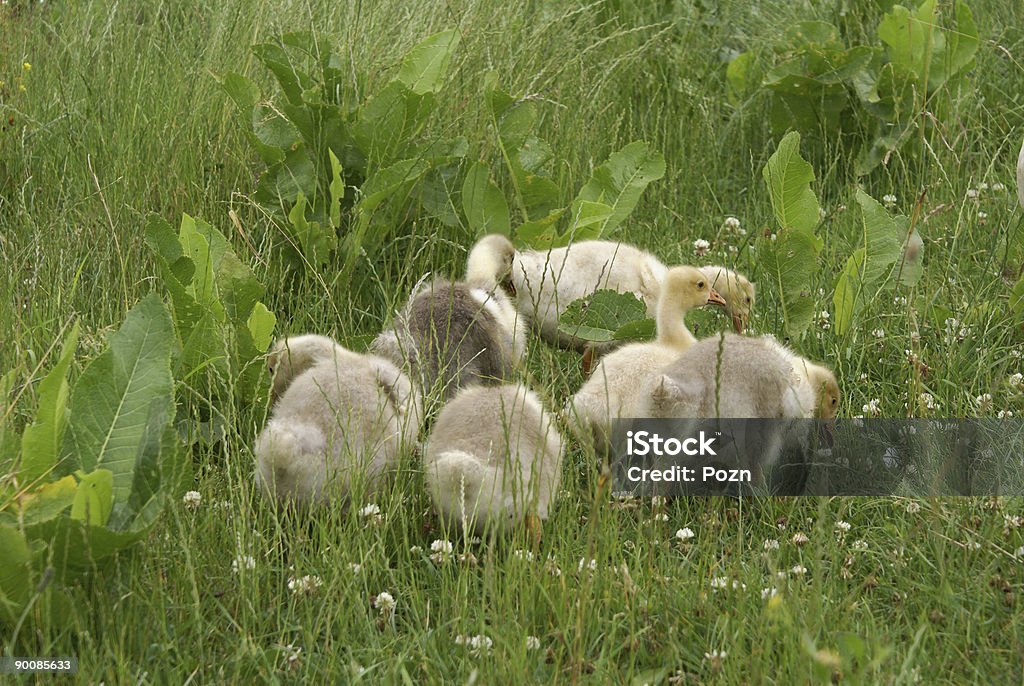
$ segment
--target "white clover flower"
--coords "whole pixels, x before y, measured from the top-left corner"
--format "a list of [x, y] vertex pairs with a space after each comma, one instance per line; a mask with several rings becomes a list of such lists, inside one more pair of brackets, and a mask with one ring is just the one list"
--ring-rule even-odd
[[857, 551], [865, 551], [869, 548], [867, 542], [862, 539], [855, 540], [851, 544], [851, 548]]
[[528, 562], [534, 562], [534, 555], [531, 551], [519, 549], [513, 550], [513, 557]]
[[770, 234], [770, 241], [774, 242], [777, 241], [777, 234], [774, 232]]
[[442, 564], [448, 562], [451, 558], [454, 548], [452, 543], [447, 540], [437, 539], [432, 542], [430, 547], [431, 553], [429, 557], [436, 564]]
[[727, 216], [725, 219], [723, 224], [726, 230], [738, 235], [746, 235], [746, 231], [742, 228], [740, 220], [733, 216]]
[[1011, 528], [1015, 529], [1024, 527], [1024, 517], [1017, 515], [1004, 515], [1004, 520], [1006, 528]]
[[704, 656], [705, 660], [712, 661], [712, 662], [717, 661], [719, 662], [723, 660], [727, 657], [727, 652], [723, 650], [714, 649], [708, 652], [705, 652]]
[[805, 566], [798, 564], [789, 569], [790, 574], [797, 576], [802, 576], [807, 574], [808, 570]]
[[728, 587], [729, 580], [725, 577], [715, 577], [711, 579], [710, 584], [711, 588], [716, 590], [723, 589]]
[[996, 182], [992, 184], [991, 189], [994, 191], [1004, 191], [1006, 187], [1003, 183], [999, 182]]
[[388, 617], [392, 615], [396, 609], [397, 603], [395, 599], [389, 592], [383, 591], [376, 596], [373, 601], [373, 606], [377, 609], [381, 616]]
[[904, 307], [908, 304], [908, 300], [904, 295], [895, 297], [893, 302], [895, 306], [900, 307]]
[[828, 330], [831, 328], [830, 319], [830, 312], [822, 310], [824, 311], [819, 312], [817, 316], [817, 322], [819, 326], [822, 330]]
[[255, 569], [256, 565], [256, 561], [254, 557], [250, 555], [239, 555], [232, 561], [232, 569], [233, 573], [237, 574], [244, 570], [250, 571]]
[[979, 224], [985, 224], [988, 216], [987, 213], [983, 211], [979, 211], [977, 214], [977, 219]]
[[419, 555], [423, 553], [423, 548], [418, 545], [414, 545], [409, 548], [410, 555]]
[[351, 571], [354, 575], [359, 575], [362, 571], [363, 568], [361, 564], [353, 562], [348, 564]]
[[897, 202], [897, 197], [892, 194], [887, 194], [882, 197], [883, 205], [888, 209], [894, 208]]
[[471, 655], [478, 657], [489, 654], [493, 646], [493, 640], [484, 635], [466, 636], [461, 634], [456, 636], [454, 640], [457, 645], [463, 645], [469, 648]]
[[905, 509], [907, 513], [911, 514], [915, 514], [921, 511], [921, 506], [919, 502], [915, 500], [911, 500], [906, 503]]
[[993, 396], [989, 393], [985, 393], [975, 398], [975, 403], [979, 410], [984, 411], [988, 411], [992, 409], [993, 401]]
[[578, 572], [582, 573], [585, 568], [591, 571], [596, 571], [597, 567], [597, 559], [590, 559], [589, 562], [586, 558], [582, 558], [579, 562], [578, 567]]
[[190, 509], [194, 509], [198, 508], [202, 501], [202, 495], [197, 491], [191, 490], [185, 493], [182, 500], [186, 507]]
[[919, 397], [921, 403], [929, 410], [935, 410], [939, 409], [940, 405], [939, 404], [930, 393], [922, 392]]
[[980, 182], [978, 185], [978, 190], [981, 192], [987, 191], [989, 188], [989, 184], [986, 182]]
[[885, 339], [885, 333], [884, 329], [879, 328], [874, 330], [870, 333], [877, 339]]
[[1017, 391], [1024, 390], [1024, 374], [1017, 372], [1010, 376], [1008, 380], [1010, 387]]
[[738, 581], [740, 580], [733, 579], [731, 585], [733, 590], [746, 590], [747, 587], [745, 583]]
[[1019, 559], [1020, 559], [1024, 560], [1024, 546], [1019, 547], [1015, 552], [1015, 556]]
[[806, 544], [809, 542], [809, 538], [802, 532], [797, 532], [792, 537], [791, 541], [794, 545], [801, 546]]
[[652, 516], [652, 522], [668, 522], [670, 518], [668, 514], [664, 513], [658, 513]]
[[774, 597], [778, 595], [778, 590], [774, 587], [766, 587], [761, 590], [761, 599], [766, 600]]
[[323, 584], [322, 579], [316, 575], [306, 575], [298, 578], [294, 577], [290, 577], [288, 583], [288, 587], [291, 592], [296, 595], [314, 595], [320, 589]]
[[545, 571], [550, 575], [556, 577], [561, 577], [562, 571], [553, 556], [549, 554], [545, 562]]
[[693, 242], [694, 254], [697, 256], [705, 256], [708, 252], [710, 248], [710, 243], [706, 240], [702, 239], [698, 239]]
[[780, 547], [780, 542], [776, 539], [766, 539], [763, 544], [764, 551], [769, 551], [778, 550]]
[[968, 540], [965, 544], [965, 548], [969, 550], [980, 550], [982, 547], [981, 543], [973, 540]]
[[970, 200], [977, 200], [979, 197], [979, 190], [971, 188], [966, 191], [966, 198]]
[[1002, 419], [1010, 418], [1014, 417], [1014, 413], [1010, 410], [1000, 410], [997, 414], [997, 418]]
[[690, 528], [686, 527], [680, 529], [675, 532], [675, 537], [679, 540], [685, 542], [693, 539], [696, 535]]
[[866, 416], [881, 416], [880, 399], [876, 398], [871, 400], [866, 404], [862, 406], [862, 413]]
[[278, 649], [285, 653], [286, 659], [290, 666], [296, 666], [301, 657], [302, 649], [303, 648], [294, 646], [294, 644], [288, 644], [287, 646], [283, 645], [277, 645]]
[[359, 515], [364, 518], [373, 518], [381, 515], [381, 509], [376, 503], [370, 503], [359, 510]]
[[540, 639], [537, 637], [532, 635], [528, 635], [525, 641], [526, 649], [529, 651], [534, 651], [540, 649], [541, 645]]
[[835, 525], [836, 529], [844, 533], [849, 532], [852, 527], [850, 523], [843, 520], [838, 520]]

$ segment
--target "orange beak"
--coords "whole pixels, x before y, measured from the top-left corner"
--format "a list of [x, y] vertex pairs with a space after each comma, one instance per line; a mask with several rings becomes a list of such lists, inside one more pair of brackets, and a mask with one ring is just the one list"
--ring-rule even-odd
[[720, 306], [725, 307], [727, 304], [725, 300], [716, 290], [712, 288], [709, 293], [708, 300], [708, 304], [715, 304]]

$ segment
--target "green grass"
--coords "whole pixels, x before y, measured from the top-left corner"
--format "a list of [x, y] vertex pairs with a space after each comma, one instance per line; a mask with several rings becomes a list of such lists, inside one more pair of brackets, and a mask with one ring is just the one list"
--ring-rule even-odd
[[[384, 521], [370, 526], [354, 511], [324, 510], [303, 518], [277, 515], [253, 489], [251, 443], [266, 417], [266, 402], [256, 407], [223, 407], [226, 440], [194, 448], [195, 484], [203, 503], [166, 512], [149, 538], [70, 588], [74, 611], [55, 623], [31, 614], [16, 637], [2, 632], [3, 649], [17, 655], [77, 655], [85, 682], [244, 683], [254, 681], [470, 683], [681, 683], [1021, 683], [1023, 565], [1014, 552], [1024, 544], [1024, 530], [1007, 525], [1006, 515], [1024, 514], [1020, 500], [936, 499], [687, 500], [662, 507], [618, 507], [599, 495], [593, 457], [574, 449], [567, 458], [561, 501], [531, 562], [513, 553], [531, 547], [522, 533], [490, 546], [440, 532], [413, 460], [377, 500]], [[488, 2], [181, 2], [54, 2], [0, 6], [0, 260], [0, 370], [17, 369], [16, 425], [31, 416], [35, 384], [54, 361], [47, 353], [73, 318], [84, 324], [78, 367], [100, 350], [103, 335], [157, 280], [142, 236], [147, 215], [156, 212], [175, 224], [183, 211], [219, 225], [264, 282], [281, 332], [320, 331], [361, 349], [425, 271], [459, 274], [471, 237], [426, 219], [358, 277], [359, 290], [339, 282], [330, 268], [291, 282], [271, 265], [280, 230], [249, 198], [260, 170], [237, 113], [213, 76], [232, 69], [270, 86], [248, 46], [289, 30], [316, 29], [351, 57], [354, 97], [376, 92], [407, 49], [432, 32], [456, 25], [464, 37], [429, 135], [466, 137], [486, 160], [497, 155], [483, 110], [483, 73], [494, 68], [508, 91], [543, 97], [539, 132], [561, 161], [554, 175], [567, 201], [606, 155], [632, 140], [645, 139], [666, 156], [668, 174], [650, 187], [620, 236], [672, 262], [735, 262], [757, 282], [761, 274], [746, 244], [732, 257], [720, 228], [726, 215], [739, 216], [750, 237], [773, 226], [761, 170], [773, 148], [758, 99], [733, 107], [725, 98], [723, 55], [732, 50], [765, 50], [792, 20], [816, 18], [842, 23], [853, 36], [872, 41], [879, 14], [873, 3], [599, 2], [582, 7], [548, 0], [512, 9]], [[976, 396], [992, 393], [993, 409], [1024, 413], [1024, 397], [1006, 384], [1009, 374], [1024, 370], [1024, 335], [1006, 314], [1015, 263], [1003, 266], [1002, 240], [1021, 226], [1012, 173], [1024, 123], [1024, 11], [1015, 0], [972, 1], [983, 42], [975, 69], [953, 100], [926, 157], [899, 157], [860, 182], [875, 198], [891, 193], [907, 214], [924, 190], [925, 278], [897, 304], [891, 291], [863, 311], [846, 337], [816, 326], [795, 347], [833, 366], [844, 390], [844, 417], [877, 397], [884, 417], [977, 415]], [[803, 150], [816, 169], [816, 191], [828, 212], [816, 310], [831, 310], [832, 284], [860, 237], [848, 141]], [[533, 341], [527, 365], [547, 402], [559, 407], [580, 383], [578, 358]], [[781, 312], [763, 285], [752, 329], [781, 333]], [[429, 561], [431, 541], [447, 538], [478, 563]], [[324, 582], [315, 596], [293, 595], [287, 579], [310, 573]], [[491, 654], [476, 656], [454, 640], [459, 634], [492, 638]], [[369, 600], [384, 590], [398, 601], [393, 621], [382, 619]], [[945, 315], [965, 323], [965, 339], [943, 337]], [[692, 255], [697, 237], [715, 241], [706, 259]], [[235, 574], [231, 561], [252, 554], [256, 568]], [[863, 655], [851, 658], [848, 634], [864, 640]], [[965, 195], [983, 181], [991, 186], [974, 202]], [[931, 392], [940, 408], [929, 412], [918, 399]], [[697, 533], [687, 544], [673, 537], [684, 526]], [[596, 570], [578, 572], [579, 560], [596, 560]], [[706, 317], [702, 327], [724, 327], [724, 319]], [[526, 650], [527, 635], [539, 638], [540, 650]], [[909, 363], [905, 350], [913, 350], [926, 367]], [[808, 573], [775, 576], [800, 564]]]

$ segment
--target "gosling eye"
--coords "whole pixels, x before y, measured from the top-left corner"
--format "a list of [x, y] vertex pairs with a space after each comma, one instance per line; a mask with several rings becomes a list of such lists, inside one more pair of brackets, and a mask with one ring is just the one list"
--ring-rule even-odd
[[833, 397], [831, 401], [833, 406], [834, 406], [838, 403], [838, 399]]
[[745, 301], [748, 305], [751, 304], [752, 301], [750, 297], [748, 295], [745, 299]]
[[705, 282], [703, 281], [699, 281], [697, 284], [697, 288], [699, 289], [703, 289], [705, 286]]

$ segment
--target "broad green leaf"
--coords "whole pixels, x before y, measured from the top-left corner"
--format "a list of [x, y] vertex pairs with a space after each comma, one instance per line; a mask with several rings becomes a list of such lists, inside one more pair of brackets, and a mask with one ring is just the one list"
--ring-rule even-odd
[[972, 12], [962, 0], [957, 0], [953, 8], [951, 26], [943, 26], [938, 23], [940, 15], [935, 0], [927, 0], [913, 11], [899, 5], [894, 6], [883, 18], [878, 28], [879, 37], [886, 44], [890, 61], [916, 75], [918, 83], [923, 83], [927, 77], [927, 92], [934, 92], [949, 80], [971, 67], [980, 42]]
[[859, 285], [864, 266], [865, 249], [861, 248], [855, 251], [848, 260], [836, 283], [833, 299], [836, 331], [841, 335], [847, 331], [853, 319], [857, 304]]
[[12, 527], [0, 526], [0, 559], [4, 560], [0, 567], [0, 619], [9, 623], [17, 621], [23, 608], [30, 598], [32, 587], [31, 557], [27, 542], [21, 532]]
[[407, 197], [411, 186], [428, 172], [432, 165], [427, 161], [419, 158], [402, 160], [378, 172], [368, 179], [361, 188], [362, 196], [356, 207], [356, 226], [345, 238], [345, 258], [340, 275], [343, 280], [349, 277], [357, 259], [363, 249], [367, 231], [379, 206], [388, 200], [403, 202]]
[[598, 235], [607, 235], [616, 229], [631, 213], [636, 206], [643, 191], [651, 182], [663, 177], [666, 171], [665, 160], [661, 154], [652, 150], [647, 143], [638, 141], [629, 144], [619, 151], [612, 154], [606, 162], [594, 170], [592, 177], [583, 187], [572, 204], [570, 217], [578, 216], [581, 204], [585, 202], [600, 202], [611, 207], [612, 211], [600, 225]]
[[260, 92], [257, 86], [249, 79], [239, 74], [232, 72], [227, 72], [220, 76], [218, 81], [223, 90], [228, 94], [242, 113], [248, 114], [252, 112], [253, 108], [260, 99]]
[[113, 474], [113, 494], [116, 503], [128, 500], [136, 464], [148, 450], [159, 451], [160, 429], [171, 421], [174, 412], [173, 389], [170, 367], [170, 358], [174, 334], [171, 320], [164, 305], [154, 293], [140, 301], [128, 314], [120, 329], [110, 336], [108, 349], [90, 363], [77, 381], [71, 395], [66, 447], [77, 458], [78, 466], [88, 472], [102, 467]]
[[94, 526], [104, 526], [109, 518], [113, 504], [113, 475], [108, 469], [98, 469], [88, 474], [79, 472], [79, 482], [70, 514], [71, 518], [83, 521]]
[[620, 341], [636, 341], [649, 340], [655, 337], [656, 333], [656, 319], [646, 318], [629, 322], [619, 327], [614, 334], [614, 339]]
[[835, 308], [835, 327], [838, 335], [846, 334], [865, 300], [873, 299], [892, 270], [902, 251], [901, 235], [906, 233], [879, 203], [858, 188], [856, 198], [862, 210], [863, 246], [851, 256], [837, 282], [833, 300]]
[[488, 166], [481, 162], [475, 162], [468, 171], [462, 188], [462, 203], [467, 222], [476, 235], [497, 233], [509, 236], [510, 228], [510, 221], [508, 205], [502, 192], [490, 179]]
[[215, 290], [216, 284], [214, 273], [214, 263], [219, 256], [215, 254], [209, 240], [197, 228], [196, 221], [187, 214], [183, 214], [178, 238], [184, 255], [190, 259], [195, 267], [195, 273], [191, 282], [187, 289], [195, 299], [197, 303], [206, 308], [215, 308], [218, 304]]
[[815, 301], [811, 291], [811, 280], [817, 268], [818, 245], [813, 235], [807, 232], [789, 229], [778, 231], [777, 240], [759, 239], [757, 252], [765, 275], [775, 289], [783, 313], [786, 330], [790, 336], [797, 336], [807, 328], [813, 317]]
[[33, 423], [25, 428], [22, 438], [22, 453], [19, 474], [22, 483], [30, 483], [42, 477], [56, 466], [64, 435], [69, 387], [67, 380], [67, 370], [73, 358], [79, 335], [79, 325], [77, 321], [65, 339], [57, 363], [39, 385], [39, 403]]
[[337, 246], [337, 241], [334, 229], [330, 226], [324, 227], [319, 222], [306, 220], [306, 196], [299, 191], [295, 204], [290, 211], [288, 217], [295, 236], [299, 244], [301, 252], [310, 265], [317, 269], [329, 261], [331, 253]]
[[288, 54], [282, 47], [274, 44], [267, 43], [253, 46], [252, 50], [257, 57], [274, 75], [283, 93], [292, 105], [303, 105], [302, 92], [312, 85], [310, 77], [301, 70], [293, 63]]
[[595, 292], [589, 296], [572, 302], [559, 319], [559, 331], [566, 335], [592, 342], [608, 342], [616, 339], [616, 332], [623, 331], [625, 336], [633, 329], [625, 328], [647, 318], [645, 303], [632, 294], [603, 289]]
[[270, 311], [266, 307], [262, 302], [257, 302], [251, 313], [247, 322], [247, 326], [252, 338], [253, 344], [258, 351], [265, 352], [269, 347], [273, 339], [273, 332], [276, 325], [276, 316]]
[[729, 62], [726, 72], [727, 96], [731, 104], [738, 104], [757, 88], [762, 78], [762, 73], [756, 57], [752, 52], [745, 52], [739, 54]]
[[415, 93], [419, 94], [439, 92], [444, 84], [451, 59], [460, 41], [460, 33], [453, 29], [432, 35], [411, 49], [404, 57], [397, 79]]
[[50, 520], [58, 516], [73, 505], [78, 488], [78, 483], [74, 476], [69, 475], [29, 491], [19, 497], [18, 502], [19, 513], [18, 518], [25, 525], [32, 525]]
[[568, 229], [555, 240], [554, 245], [560, 248], [574, 241], [593, 240], [601, 237], [602, 231], [614, 209], [602, 202], [596, 202], [582, 201], [575, 206], [575, 214]]
[[547, 216], [540, 219], [525, 222], [517, 227], [514, 232], [517, 241], [525, 245], [539, 250], [548, 249], [553, 246], [554, 241], [558, 238], [556, 224], [565, 211], [564, 208], [551, 211]]
[[800, 134], [793, 130], [783, 138], [763, 169], [763, 175], [767, 184], [774, 213], [777, 221], [782, 229], [809, 233], [813, 232], [819, 220], [819, 203], [809, 184], [814, 180], [814, 174], [810, 164], [801, 157], [799, 152]]
[[329, 149], [328, 152], [331, 169], [331, 178], [329, 186], [330, 203], [329, 216], [332, 228], [337, 229], [341, 224], [341, 204], [344, 198], [345, 192], [345, 185], [342, 176], [342, 165], [333, 151]]
[[560, 188], [548, 178], [528, 173], [521, 178], [520, 191], [523, 203], [526, 207], [528, 220], [539, 220], [545, 217], [560, 206]]

